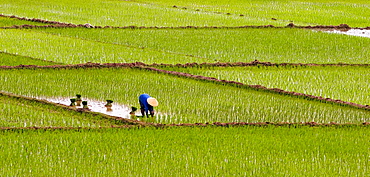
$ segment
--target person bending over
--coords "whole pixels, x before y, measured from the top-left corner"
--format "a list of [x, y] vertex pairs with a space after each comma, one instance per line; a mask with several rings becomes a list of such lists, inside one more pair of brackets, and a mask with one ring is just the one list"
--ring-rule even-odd
[[152, 118], [154, 115], [154, 107], [158, 106], [158, 101], [154, 98], [147, 94], [141, 94], [139, 97], [140, 108], [142, 116], [144, 117], [146, 115], [149, 119], [149, 115], [148, 113], [149, 111]]

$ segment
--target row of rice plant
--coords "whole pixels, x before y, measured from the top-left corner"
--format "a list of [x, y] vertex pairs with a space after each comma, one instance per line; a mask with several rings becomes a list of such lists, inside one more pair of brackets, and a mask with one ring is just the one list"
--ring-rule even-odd
[[42, 60], [28, 57], [24, 57], [19, 55], [10, 54], [8, 53], [0, 52], [0, 66], [9, 66], [28, 65], [37, 65], [41, 66], [50, 65], [54, 65], [58, 63]]
[[92, 62], [102, 63], [113, 62], [119, 63], [140, 61], [147, 63], [161, 62], [166, 63], [175, 63], [176, 61], [193, 62], [202, 62], [207, 61], [204, 59], [200, 59], [192, 57], [159, 51], [128, 46], [110, 43], [106, 43], [73, 38], [54, 35], [31, 31], [26, 30], [8, 29], [0, 30], [0, 50], [8, 53], [12, 53], [21, 55], [70, 64]]
[[304, 66], [300, 67], [283, 66], [275, 67], [232, 67], [228, 68], [223, 67], [201, 68], [173, 68], [167, 67], [166, 70], [172, 70], [221, 79], [240, 82], [251, 85], [262, 85], [269, 88], [279, 88], [284, 90], [291, 91], [329, 98], [352, 102], [366, 105], [370, 105], [370, 96], [369, 92], [370, 88], [370, 83], [368, 78], [370, 77], [370, 67], [366, 66], [320, 66], [308, 67]]
[[294, 128], [269, 126], [271, 127], [204, 127], [183, 127], [160, 129], [149, 128], [133, 129], [60, 130], [0, 130], [0, 156], [1, 176], [49, 176], [55, 174], [59, 176], [288, 176], [367, 176], [369, 172], [368, 164], [370, 143], [367, 138], [370, 136], [368, 127], [326, 127], [312, 128], [308, 127]]
[[167, 116], [159, 116], [154, 121], [163, 123], [228, 122], [305, 122], [312, 121], [324, 123], [334, 122], [343, 123], [347, 122], [358, 123], [369, 121], [370, 115], [369, 111], [342, 106], [306, 100], [298, 98], [248, 89], [202, 81], [162, 74], [149, 71], [144, 71], [136, 69], [107, 69], [81, 69], [23, 69], [1, 70], [0, 75], [0, 90], [16, 94], [34, 97], [70, 97], [78, 93], [90, 99], [101, 100], [111, 99], [118, 103], [130, 106], [138, 107], [138, 96], [143, 93], [147, 93], [159, 100], [160, 106], [155, 110]]
[[88, 113], [78, 113], [74, 111], [69, 111], [55, 106], [33, 101], [22, 99], [5, 96], [0, 93], [0, 127], [34, 127], [32, 126], [41, 127], [101, 127], [99, 126], [105, 127], [117, 124], [113, 119], [111, 120], [106, 118], [102, 116], [91, 115]]
[[49, 28], [47, 29], [19, 30], [15, 29], [6, 29], [0, 30], [0, 50], [15, 54], [66, 63], [73, 63], [96, 62], [100, 63], [113, 62], [133, 62], [140, 61], [146, 63], [175, 63], [198, 62], [249, 62], [255, 60], [281, 63], [285, 62], [302, 63], [368, 63], [367, 59], [370, 54], [370, 39], [361, 37], [349, 36], [341, 34], [331, 34], [299, 29], [142, 29], [138, 30], [126, 29], [57, 29]]
[[[353, 26], [362, 27], [368, 25], [368, 18], [369, 14], [367, 1], [361, 0], [341, 1], [343, 0], [332, 1], [312, 0], [303, 2], [299, 1], [273, 0], [275, 1], [245, 1], [241, 0], [227, 1], [214, 1], [210, 0], [197, 2], [189, 1], [174, 2], [166, 0], [157, 1], [151, 0], [130, 1], [92, 0], [62, 0], [58, 1], [54, 0], [39, 0], [26, 2], [19, 0], [3, 0], [0, 9], [1, 12], [7, 15], [14, 15], [31, 18], [38, 18], [69, 23], [81, 24], [88, 23], [95, 25], [128, 26], [128, 25], [147, 26], [229, 26], [256, 25], [266, 25], [270, 24], [275, 25], [284, 26], [293, 21], [298, 24], [308, 24], [337, 25], [343, 23], [347, 23]], [[173, 8], [177, 4], [180, 8]]]

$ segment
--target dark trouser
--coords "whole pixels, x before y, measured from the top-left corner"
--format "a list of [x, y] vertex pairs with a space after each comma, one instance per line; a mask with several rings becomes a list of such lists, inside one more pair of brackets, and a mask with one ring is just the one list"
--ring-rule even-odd
[[145, 111], [145, 106], [139, 99], [141, 113], [144, 118], [145, 115], [145, 113], [147, 117], [149, 117], [148, 112], [149, 111], [152, 118], [154, 115], [154, 110], [153, 106], [148, 105], [148, 111]]

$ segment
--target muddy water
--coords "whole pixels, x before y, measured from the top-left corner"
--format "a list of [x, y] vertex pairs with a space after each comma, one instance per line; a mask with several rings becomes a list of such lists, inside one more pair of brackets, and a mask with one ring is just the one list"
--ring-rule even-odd
[[327, 29], [322, 29], [318, 30], [315, 31], [321, 31], [330, 33], [343, 34], [357, 36], [370, 38], [370, 30], [358, 29], [341, 30]]
[[[131, 115], [129, 114], [131, 110], [131, 106], [121, 105], [117, 103], [112, 103], [111, 111], [107, 111], [107, 109], [105, 106], [106, 102], [90, 99], [85, 99], [85, 98], [82, 100], [87, 101], [87, 105], [90, 110], [90, 111], [102, 113], [107, 115], [119, 117], [129, 119], [131, 119]], [[42, 99], [47, 101], [64, 105], [69, 106], [71, 103], [70, 98], [60, 98], [62, 97], [56, 98], [48, 98], [42, 97], [44, 98], [39, 98], [37, 99]], [[165, 120], [169, 118], [169, 115], [164, 113], [158, 112], [156, 112], [156, 115], [153, 121], [157, 122], [161, 122], [161, 120]], [[134, 119], [144, 121], [148, 121], [148, 118], [143, 118], [142, 119], [140, 110], [135, 111], [135, 115]], [[75, 108], [83, 108], [82, 103], [81, 106], [75, 106]]]

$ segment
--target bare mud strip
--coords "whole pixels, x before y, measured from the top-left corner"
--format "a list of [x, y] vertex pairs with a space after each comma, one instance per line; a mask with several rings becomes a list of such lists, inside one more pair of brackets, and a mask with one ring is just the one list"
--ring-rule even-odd
[[[131, 109], [131, 106], [123, 105], [118, 104], [113, 102], [112, 105], [111, 110], [107, 110], [105, 106], [106, 102], [97, 100], [89, 99], [84, 99], [86, 98], [82, 99], [87, 102], [88, 109], [93, 112], [97, 112], [102, 113], [107, 115], [119, 117], [127, 119], [132, 119], [143, 121], [148, 121], [148, 118], [143, 118], [139, 109], [135, 112], [135, 116], [133, 119], [129, 113], [130, 113]], [[59, 104], [65, 105], [69, 107], [71, 103], [70, 98], [62, 97], [51, 98], [45, 97], [39, 97], [41, 98], [36, 98]], [[156, 112], [155, 118], [151, 121], [159, 122], [162, 120], [168, 119], [169, 115], [164, 113], [158, 112]], [[72, 107], [79, 108], [83, 108], [83, 106], [81, 102], [81, 106], [74, 106]]]
[[365, 37], [370, 38], [370, 30], [362, 29], [350, 29], [346, 30], [332, 29], [314, 29], [317, 31], [321, 31], [329, 33], [342, 34], [350, 35], [355, 36]]

